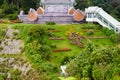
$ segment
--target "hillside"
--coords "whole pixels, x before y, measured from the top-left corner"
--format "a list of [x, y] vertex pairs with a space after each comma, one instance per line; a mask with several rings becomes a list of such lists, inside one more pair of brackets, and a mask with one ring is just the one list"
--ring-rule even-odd
[[[118, 80], [120, 79], [119, 75], [119, 46], [116, 45], [120, 42], [118, 41], [117, 34], [114, 34], [114, 31], [111, 30], [109, 30], [100, 26], [98, 24], [68, 24], [68, 25], [32, 25], [32, 24], [12, 24], [10, 27], [7, 27], [7, 25], [5, 24], [3, 25], [3, 23], [0, 28], [1, 28], [1, 43], [2, 43], [0, 47], [0, 56], [2, 57], [0, 58], [1, 64], [0, 65], [5, 67], [5, 70], [4, 71], [1, 71], [2, 74], [1, 75], [0, 78], [3, 79], [7, 79], [10, 78], [12, 80], [12, 79], [18, 79], [20, 80], [24, 78], [24, 80], [30, 80], [33, 79], [33, 80], [58, 80], [63, 78], [59, 78], [61, 75], [60, 74], [61, 73], [60, 67], [61, 65], [68, 65], [67, 72], [68, 72], [68, 76], [72, 76], [75, 77], [76, 79], [82, 79], [83, 80], [85, 79], [93, 79], [103, 80], [103, 78], [98, 78], [107, 75], [107, 77], [104, 77], [104, 80], [109, 80], [109, 79]], [[99, 68], [103, 68], [99, 64], [102, 64], [105, 63], [105, 65], [102, 66], [105, 67], [105, 70], [108, 67], [107, 71], [104, 72], [104, 74], [103, 73], [100, 73], [101, 75], [90, 75], [90, 73], [93, 73], [93, 74], [97, 72], [93, 72], [94, 70], [97, 70], [98, 72]], [[4, 43], [4, 45], [8, 45], [8, 49], [14, 47], [14, 43], [16, 43], [18, 46], [16, 47], [13, 50], [11, 49], [10, 50], [12, 50], [12, 52], [9, 51], [8, 52], [5, 50], [5, 52], [4, 52], [4, 46], [2, 45]], [[81, 74], [79, 74], [79, 71], [76, 72], [77, 69], [80, 69], [80, 71], [85, 69], [82, 69], [86, 67], [86, 73], [84, 73], [84, 75], [82, 73]], [[90, 61], [90, 63], [86, 64], [86, 60], [88, 58], [92, 59], [92, 62]], [[17, 44], [17, 39], [18, 41], [22, 41], [23, 44], [22, 45], [21, 47], [19, 47], [21, 44]], [[87, 68], [87, 66], [89, 66], [89, 64], [92, 64], [93, 67], [91, 67], [93, 70], [90, 69], [90, 68]], [[82, 64], [80, 61], [79, 63], [81, 63], [80, 65], [79, 64], [77, 64], [77, 61], [81, 60], [83, 60]], [[18, 52], [16, 52], [17, 49], [17, 47], [19, 47], [20, 50], [19, 54]], [[35, 76], [30, 77], [31, 73], [34, 73]], [[98, 61], [98, 64], [96, 63], [97, 60], [100, 60], [100, 62]], [[109, 73], [110, 68], [112, 73]], [[112, 56], [111, 53], [113, 54], [114, 57], [111, 57]], [[3, 33], [7, 35], [3, 36]], [[79, 67], [79, 66], [82, 65], [82, 68]], [[80, 57], [81, 54], [83, 57]], [[4, 69], [1, 67], [1, 70]], [[117, 69], [117, 72], [114, 70]], [[9, 34], [6, 33], [9, 32]], [[9, 40], [6, 42], [6, 40]], [[10, 45], [13, 45], [13, 46], [10, 46]], [[111, 60], [112, 60], [112, 63], [111, 63]], [[87, 71], [90, 71], [90, 72], [87, 72]], [[11, 42], [13, 41], [14, 43]], [[85, 54], [87, 55], [85, 56]], [[99, 55], [98, 57], [97, 55]], [[90, 56], [92, 56], [91, 58]], [[8, 64], [10, 65], [8, 66]], [[84, 65], [85, 63], [86, 65]], [[82, 76], [80, 77], [80, 75]], [[111, 74], [112, 76], [110, 76]], [[92, 44], [91, 44], [92, 41]], [[78, 75], [79, 75], [79, 78]], [[75, 66], [76, 65], [76, 67]]]
[[[119, 31], [120, 27], [119, 25], [120, 17], [120, 0], [65, 0], [67, 1], [61, 0], [57, 1], [53, 0], [47, 0], [40, 2], [42, 0], [0, 0], [0, 80], [120, 80], [120, 35]], [[88, 9], [88, 14], [86, 11], [89, 6], [95, 6]], [[104, 25], [100, 26], [102, 22]], [[88, 17], [91, 21], [87, 20]], [[18, 15], [21, 13], [20, 17]], [[60, 24], [56, 23], [59, 22]]]

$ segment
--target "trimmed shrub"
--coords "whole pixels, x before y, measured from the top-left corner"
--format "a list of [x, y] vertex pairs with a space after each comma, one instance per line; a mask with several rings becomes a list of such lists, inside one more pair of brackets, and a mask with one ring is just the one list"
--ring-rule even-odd
[[94, 31], [92, 30], [90, 30], [86, 33], [89, 35], [93, 35], [94, 33]]
[[54, 43], [53, 45], [52, 43], [51, 48], [56, 48], [57, 47]]
[[48, 30], [55, 30], [55, 28], [51, 27], [49, 27]]
[[57, 23], [50, 21], [52, 22], [46, 22], [46, 25], [55, 25]]
[[48, 32], [48, 36], [51, 37], [55, 36], [53, 32]]

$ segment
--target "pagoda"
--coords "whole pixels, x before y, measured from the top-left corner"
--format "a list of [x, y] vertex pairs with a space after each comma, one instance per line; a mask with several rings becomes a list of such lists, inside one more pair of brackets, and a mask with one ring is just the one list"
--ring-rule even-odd
[[24, 14], [24, 10], [23, 12], [22, 10], [18, 16], [20, 21], [21, 20], [24, 23], [30, 23], [39, 24], [43, 24], [47, 22], [54, 22], [60, 24], [65, 24], [74, 23], [78, 23], [83, 22], [83, 21], [85, 17], [84, 13], [78, 9], [75, 9], [74, 6], [76, 3], [74, 0], [41, 0], [40, 5], [41, 6], [37, 9], [36, 10], [31, 8], [30, 9], [28, 13], [29, 14]]

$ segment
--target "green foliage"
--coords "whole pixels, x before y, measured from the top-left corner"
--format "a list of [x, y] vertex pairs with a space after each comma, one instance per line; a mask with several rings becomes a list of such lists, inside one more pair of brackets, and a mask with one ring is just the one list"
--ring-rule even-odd
[[0, 74], [0, 80], [4, 80], [7, 79], [7, 73], [3, 73], [5, 74]]
[[90, 26], [91, 24], [86, 25], [88, 26], [82, 26], [83, 29], [94, 29], [96, 27], [92, 26], [94, 25]]
[[117, 43], [117, 35], [115, 34], [113, 34], [109, 36], [109, 38], [112, 42]]
[[55, 25], [57, 23], [53, 22], [46, 22], [46, 25]]
[[48, 30], [55, 30], [57, 29], [53, 27], [49, 27]]
[[4, 47], [0, 46], [0, 51], [4, 49], [2, 48]]
[[51, 73], [54, 73], [58, 71], [58, 69], [56, 65], [54, 63], [50, 62], [43, 62], [39, 67], [40, 71], [43, 72], [47, 72], [49, 75], [49, 71]]
[[44, 36], [45, 36], [46, 32], [45, 28], [41, 26], [37, 26], [32, 28], [29, 30], [29, 36], [33, 37], [34, 38], [40, 38]]
[[11, 20], [13, 20], [17, 19], [17, 14], [10, 14], [6, 16]]
[[50, 55], [51, 51], [51, 50], [47, 45], [43, 45], [40, 49], [41, 51], [40, 55], [47, 60], [49, 60]]
[[64, 56], [64, 57], [61, 61], [61, 65], [65, 65], [69, 63], [73, 58], [74, 60], [74, 56]]
[[75, 6], [76, 9], [82, 9], [83, 10], [90, 5], [91, 5], [90, 0], [75, 0], [77, 4]]
[[51, 44], [51, 48], [56, 48], [57, 46], [55, 44]]
[[117, 43], [120, 44], [120, 33], [118, 33], [116, 39]]
[[21, 75], [21, 71], [18, 69], [14, 69], [16, 70], [11, 71], [11, 79], [14, 80], [21, 80], [20, 73]]
[[102, 29], [104, 33], [108, 36], [115, 33], [112, 29], [109, 29], [105, 27]]
[[4, 18], [6, 16], [2, 13], [0, 13], [0, 18]]
[[[72, 60], [68, 66], [67, 67], [67, 72], [69, 76], [75, 76], [78, 78], [80, 79], [87, 80], [84, 78], [88, 78], [88, 80], [90, 79], [91, 80], [91, 79], [94, 80], [109, 80], [113, 78], [113, 80], [114, 80], [114, 77], [119, 74], [120, 74], [119, 59], [117, 58], [120, 58], [120, 47], [118, 46], [117, 46], [113, 48], [103, 48], [95, 49], [97, 48], [92, 49], [92, 50], [88, 48], [89, 47], [91, 46], [88, 46], [78, 57], [75, 58], [77, 59]], [[120, 77], [115, 78], [118, 79], [116, 78], [120, 79]], [[75, 75], [80, 75], [78, 76]]]
[[110, 29], [110, 30], [107, 28], [103, 28], [103, 32], [107, 35], [105, 36], [109, 36], [108, 37], [112, 42], [117, 43], [119, 44], [120, 42], [120, 34], [118, 32], [118, 34], [114, 32], [114, 31]]
[[94, 33], [94, 31], [92, 30], [90, 30], [86, 33], [89, 35], [93, 35]]
[[7, 5], [9, 4], [4, 4], [3, 13], [6, 14], [13, 14], [15, 12], [16, 8], [14, 5], [11, 4]]
[[26, 0], [22, 0], [20, 1], [21, 7], [25, 12], [26, 13], [28, 13], [29, 9], [32, 8], [37, 9], [35, 8], [40, 7], [36, 5], [39, 4], [40, 1], [38, 0], [29, 0], [31, 1]]

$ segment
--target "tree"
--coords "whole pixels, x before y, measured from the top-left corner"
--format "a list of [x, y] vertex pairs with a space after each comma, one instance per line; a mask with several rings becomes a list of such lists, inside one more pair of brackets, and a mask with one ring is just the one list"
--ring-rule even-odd
[[28, 0], [30, 1], [26, 0], [21, 0], [21, 6], [23, 10], [27, 13], [28, 12], [30, 8], [32, 8], [36, 9], [37, 8], [37, 4], [39, 4], [39, 0]]
[[120, 55], [120, 46], [112, 47], [113, 48], [105, 47], [107, 48], [103, 47], [98, 48], [100, 49], [94, 48], [95, 49], [88, 48], [91, 46], [87, 46], [89, 47], [86, 47], [85, 52], [84, 50], [81, 54], [80, 52], [80, 55], [73, 60], [71, 61], [70, 62], [67, 67], [68, 76], [71, 75], [69, 76], [74, 76], [81, 80], [81, 79], [86, 80], [86, 79], [90, 80], [88, 79], [93, 80], [108, 80], [113, 79], [111, 80], [117, 79], [119, 80], [120, 78], [120, 77], [116, 76], [120, 74], [120, 65], [119, 61]]
[[90, 1], [91, 0], [76, 0], [77, 5], [76, 3], [75, 8], [78, 9], [82, 9], [83, 10], [91, 4]]

